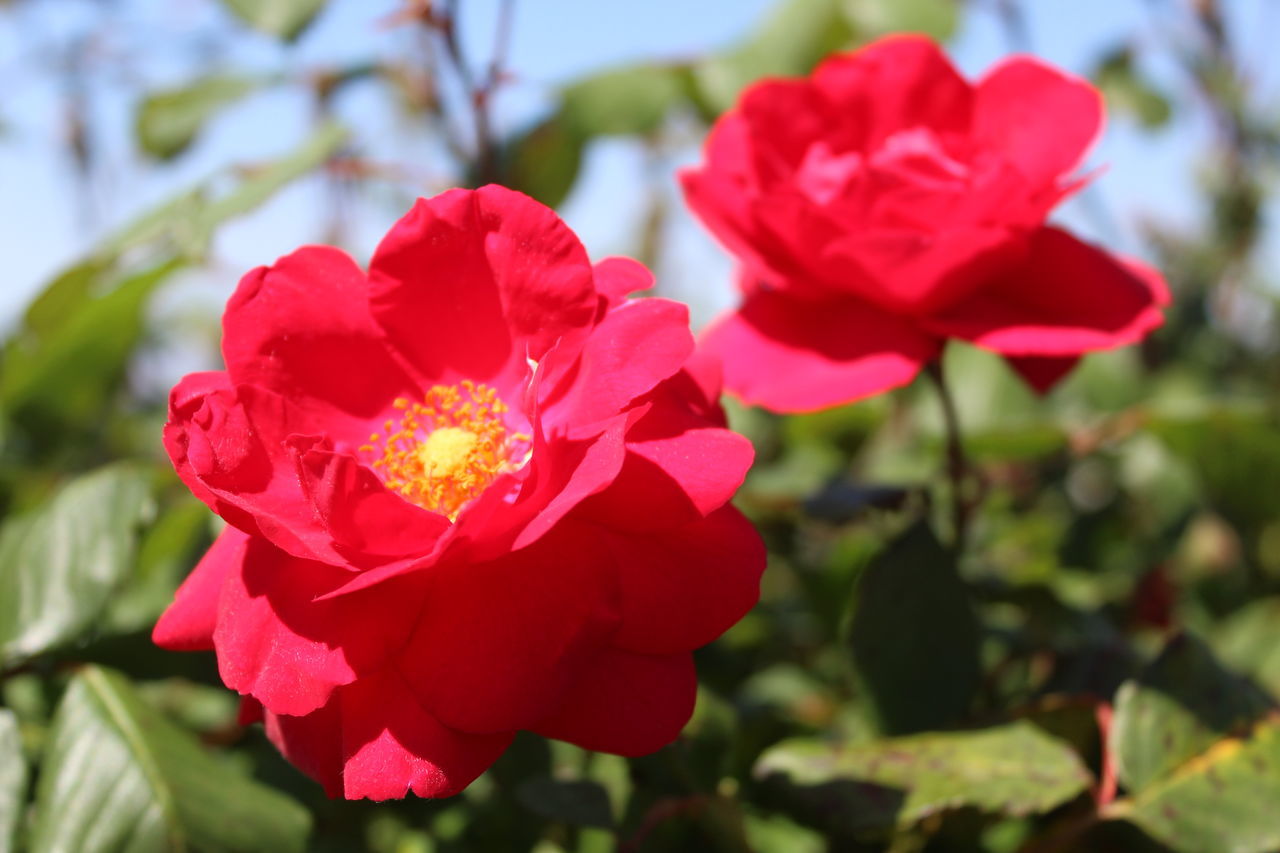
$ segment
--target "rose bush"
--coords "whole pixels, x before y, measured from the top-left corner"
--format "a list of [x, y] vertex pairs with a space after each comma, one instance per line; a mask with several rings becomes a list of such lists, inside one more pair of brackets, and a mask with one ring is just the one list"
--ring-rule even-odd
[[493, 186], [421, 200], [385, 237], [366, 274], [335, 248], [307, 247], [245, 276], [224, 315], [224, 371], [188, 375], [172, 392], [164, 442], [181, 479], [228, 524], [154, 629], [155, 642], [172, 649], [215, 649], [221, 676], [287, 757], [336, 795], [378, 799], [456, 794], [494, 761], [520, 729], [623, 755], [647, 754], [673, 740], [691, 713], [697, 683], [690, 651], [716, 638], [755, 603], [765, 554], [753, 527], [727, 503], [751, 464], [751, 444], [725, 428], [714, 372], [695, 360], [685, 307], [663, 299], [627, 300], [652, 282], [642, 265], [620, 258], [591, 265], [579, 241], [552, 211], [517, 192]]
[[1102, 127], [1100, 94], [1089, 84], [1028, 57], [1009, 58], [972, 85], [960, 76], [937, 46], [924, 37], [896, 36], [827, 60], [808, 79], [767, 80], [753, 85], [715, 125], [706, 142], [704, 164], [681, 174], [688, 205], [738, 261], [743, 303], [709, 329], [704, 345], [724, 363], [726, 388], [746, 401], [780, 411], [813, 411], [906, 384], [953, 337], [999, 352], [1038, 390], [1050, 388], [1083, 353], [1133, 343], [1160, 324], [1169, 293], [1159, 273], [1136, 261], [1116, 257], [1044, 223], [1049, 210], [1086, 181], [1071, 176]]

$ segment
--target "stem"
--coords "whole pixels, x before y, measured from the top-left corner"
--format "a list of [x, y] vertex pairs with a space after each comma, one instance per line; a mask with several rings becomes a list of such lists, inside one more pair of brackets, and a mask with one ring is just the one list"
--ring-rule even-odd
[[458, 0], [447, 0], [443, 16], [435, 19], [435, 25], [440, 34], [447, 54], [470, 103], [474, 125], [475, 145], [475, 170], [478, 184], [492, 183], [498, 176], [496, 149], [489, 109], [495, 91], [502, 81], [505, 56], [509, 47], [511, 26], [515, 0], [503, 0], [498, 12], [494, 46], [484, 79], [477, 82], [464, 52], [458, 32]]
[[947, 462], [946, 468], [950, 486], [952, 502], [953, 546], [957, 555], [963, 552], [966, 542], [971, 505], [965, 495], [965, 484], [970, 468], [962, 443], [959, 421], [953, 398], [940, 360], [935, 360], [926, 366], [925, 373], [931, 380], [938, 393], [945, 425]]

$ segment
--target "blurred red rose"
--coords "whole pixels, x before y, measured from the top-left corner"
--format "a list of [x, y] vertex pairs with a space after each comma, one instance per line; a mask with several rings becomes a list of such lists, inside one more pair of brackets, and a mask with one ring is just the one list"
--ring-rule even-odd
[[706, 142], [704, 165], [681, 174], [690, 207], [739, 262], [743, 304], [709, 329], [704, 346], [723, 361], [726, 387], [745, 401], [780, 411], [807, 411], [843, 403], [908, 383], [951, 337], [1002, 353], [1035, 388], [1046, 391], [1086, 352], [1134, 343], [1160, 324], [1168, 290], [1159, 273], [1136, 261], [1115, 257], [1043, 222], [1050, 209], [1085, 182], [1071, 176], [1102, 127], [1101, 96], [1087, 83], [1026, 56], [1005, 60], [972, 85], [960, 76], [937, 46], [924, 37], [896, 36], [826, 61], [807, 79], [763, 81], [746, 90], [736, 107], [717, 122]]
[[520, 729], [627, 756], [648, 753], [674, 740], [691, 713], [697, 683], [690, 651], [716, 638], [755, 603], [765, 555], [757, 533], [728, 502], [753, 458], [749, 442], [724, 428], [716, 378], [689, 361], [694, 347], [684, 306], [662, 299], [626, 300], [628, 293], [651, 286], [650, 273], [633, 261], [613, 258], [592, 266], [577, 238], [551, 210], [516, 192], [494, 186], [422, 200], [386, 235], [366, 274], [337, 249], [309, 246], [245, 277], [225, 309], [223, 348], [227, 371], [189, 375], [173, 390], [164, 443], [183, 482], [229, 523], [154, 629], [155, 642], [172, 649], [215, 649], [223, 681], [245, 696], [245, 715], [263, 717], [268, 735], [291, 760], [335, 795], [378, 799], [456, 794], [492, 763]]

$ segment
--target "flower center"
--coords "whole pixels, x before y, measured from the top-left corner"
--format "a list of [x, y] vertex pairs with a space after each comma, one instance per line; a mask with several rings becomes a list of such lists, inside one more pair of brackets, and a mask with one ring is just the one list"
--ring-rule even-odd
[[404, 413], [398, 422], [391, 418], [384, 423], [385, 435], [374, 433], [360, 451], [374, 455], [373, 468], [382, 475], [385, 485], [422, 507], [455, 518], [465, 504], [479, 495], [499, 474], [517, 467], [517, 447], [530, 441], [527, 435], [509, 433], [503, 414], [509, 409], [492, 388], [465, 380], [458, 385], [431, 387], [421, 403], [398, 397], [392, 404]]

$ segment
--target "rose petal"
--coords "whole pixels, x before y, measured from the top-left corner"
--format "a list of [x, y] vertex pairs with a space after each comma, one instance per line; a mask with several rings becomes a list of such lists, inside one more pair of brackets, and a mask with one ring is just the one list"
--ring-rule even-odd
[[1013, 57], [993, 67], [976, 86], [972, 134], [976, 141], [1001, 152], [1031, 179], [1046, 184], [1054, 184], [1077, 167], [1101, 132], [1104, 115], [1101, 95], [1090, 83], [1031, 57]]
[[176, 651], [212, 650], [220, 592], [229, 574], [239, 569], [249, 536], [229, 525], [222, 531], [191, 573], [178, 588], [173, 601], [160, 617], [152, 632], [152, 640], [161, 647]]
[[264, 730], [270, 740], [288, 760], [308, 776], [322, 785], [329, 797], [340, 797], [343, 791], [342, 772], [343, 763], [342, 740], [342, 725], [339, 696], [335, 693], [327, 705], [305, 716], [286, 716], [265, 712], [263, 718]]
[[723, 506], [740, 486], [754, 458], [754, 449], [747, 438], [721, 427], [719, 420], [710, 420], [690, 407], [673, 383], [666, 384], [661, 394], [655, 394], [650, 410], [626, 432], [626, 455], [620, 472], [608, 488], [584, 501], [580, 511], [586, 516], [623, 531], [674, 527], [691, 523]]
[[517, 191], [488, 185], [476, 191], [454, 190], [420, 201], [389, 232], [376, 251], [370, 267], [372, 312], [376, 320], [414, 367], [424, 385], [472, 380], [491, 384], [504, 399], [514, 394], [528, 373], [526, 358], [538, 361], [557, 340], [580, 341], [592, 323], [599, 302], [589, 261], [578, 239], [553, 211]]
[[624, 257], [608, 257], [594, 264], [593, 270], [596, 289], [611, 305], [619, 303], [632, 293], [647, 290], [654, 286], [654, 277], [652, 272], [642, 264], [632, 259]]
[[369, 432], [368, 424], [377, 419], [397, 396], [418, 394], [413, 383], [393, 359], [388, 342], [373, 321], [368, 308], [368, 284], [365, 275], [345, 253], [329, 247], [312, 246], [283, 257], [271, 267], [261, 267], [246, 275], [229, 301], [223, 319], [223, 354], [233, 384], [256, 384], [287, 397], [303, 417], [304, 430], [360, 442]]
[[331, 600], [315, 600], [352, 577], [348, 570], [291, 556], [260, 539], [246, 537], [239, 567], [229, 575], [222, 588], [217, 625], [213, 635], [221, 676], [227, 687], [256, 698], [273, 714], [305, 715], [324, 705], [335, 688], [353, 682], [361, 672], [378, 668], [410, 636], [423, 585], [420, 576], [411, 576], [363, 592]]
[[933, 40], [919, 35], [896, 35], [881, 39], [852, 53], [835, 55], [822, 63], [812, 74], [812, 85], [846, 116], [845, 122], [861, 132], [855, 147], [873, 150], [894, 133], [911, 127], [923, 127], [942, 132], [962, 132], [968, 129], [974, 99], [973, 90]]
[[[374, 566], [396, 558], [412, 559], [426, 552], [448, 525], [447, 519], [410, 504], [388, 492], [373, 474], [345, 454], [336, 454], [324, 439], [296, 434], [300, 417], [288, 401], [271, 391], [252, 385], [234, 387], [203, 374], [185, 377], [174, 390], [163, 440], [179, 475], [198, 497], [234, 526], [267, 539], [295, 556], [341, 565]], [[387, 514], [374, 529], [361, 526], [380, 512]]]
[[1080, 358], [1072, 356], [1065, 357], [1011, 356], [1005, 358], [1010, 365], [1032, 389], [1041, 394], [1047, 393], [1062, 379], [1073, 370]]
[[583, 346], [579, 363], [571, 377], [572, 388], [563, 401], [542, 408], [542, 423], [549, 429], [571, 425], [576, 430], [619, 414], [628, 404], [680, 370], [694, 350], [694, 340], [689, 328], [688, 306], [670, 300], [651, 298], [626, 302], [606, 314]]
[[1140, 262], [1113, 256], [1056, 228], [1044, 228], [1033, 235], [1029, 256], [1022, 267], [974, 293], [970, 298], [927, 319], [928, 328], [937, 334], [961, 338], [1005, 355], [1066, 357], [1135, 343], [1164, 322], [1161, 308], [1170, 302], [1167, 288], [1160, 273]]
[[939, 342], [919, 331], [907, 321], [854, 298], [828, 302], [805, 302], [762, 290], [749, 297], [738, 311], [720, 318], [704, 335], [703, 346], [723, 361], [726, 389], [746, 402], [781, 412], [813, 411], [857, 400], [910, 382], [923, 365], [938, 353]]
[[390, 667], [341, 690], [342, 742], [344, 755], [343, 788], [346, 799], [366, 798], [377, 801], [401, 798], [411, 791], [421, 797], [444, 798], [460, 792], [502, 755], [514, 737], [514, 732], [480, 735], [463, 733], [444, 726], [420, 705], [400, 674]]
[[673, 742], [692, 714], [696, 698], [697, 682], [692, 656], [686, 653], [663, 656], [640, 655], [613, 649], [600, 649], [582, 668], [557, 710], [536, 723], [532, 729], [542, 735], [576, 744], [582, 748], [633, 757], [649, 754]]
[[609, 557], [589, 527], [565, 521], [532, 546], [484, 563], [444, 559], [425, 574], [427, 587], [414, 634], [398, 659], [398, 666], [424, 707], [448, 726], [469, 732], [494, 733], [524, 728], [544, 714], [568, 682], [582, 655], [611, 631], [617, 619], [616, 593], [608, 569]]
[[628, 536], [614, 532], [608, 539], [613, 552], [621, 599], [621, 620], [612, 642], [623, 649], [645, 654], [666, 654], [692, 650], [711, 642], [745, 615], [758, 601], [760, 579], [765, 567], [765, 548], [753, 525], [734, 507], [724, 507], [706, 518], [675, 530]]

